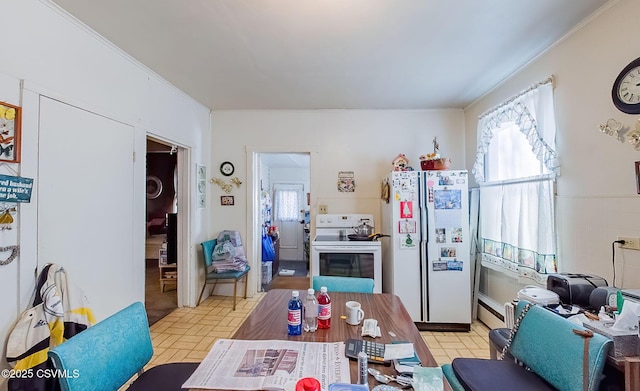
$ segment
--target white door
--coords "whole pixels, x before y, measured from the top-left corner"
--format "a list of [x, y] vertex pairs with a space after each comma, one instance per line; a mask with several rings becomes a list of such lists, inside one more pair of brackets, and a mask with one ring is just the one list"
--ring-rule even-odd
[[299, 184], [274, 183], [274, 221], [280, 232], [280, 247], [279, 260], [304, 260], [303, 226], [304, 216], [303, 185]]
[[133, 260], [133, 245], [134, 229], [142, 230], [144, 226], [139, 222], [134, 222], [133, 170], [134, 129], [130, 126], [94, 113], [42, 96], [40, 108], [39, 151], [39, 174], [36, 182], [38, 194], [38, 266], [53, 262], [65, 267], [72, 283], [84, 291], [98, 319], [112, 313], [128, 304], [145, 280], [136, 281], [144, 270], [143, 260]]

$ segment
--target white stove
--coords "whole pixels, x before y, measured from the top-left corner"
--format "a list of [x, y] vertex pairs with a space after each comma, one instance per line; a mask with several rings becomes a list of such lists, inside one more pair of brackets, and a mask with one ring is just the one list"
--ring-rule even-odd
[[382, 293], [382, 280], [381, 243], [376, 240], [350, 240], [348, 236], [355, 233], [354, 228], [365, 222], [370, 226], [375, 227], [373, 215], [369, 214], [324, 214], [316, 216], [316, 235], [311, 244], [311, 275], [357, 277], [370, 278], [374, 279], [374, 293]]

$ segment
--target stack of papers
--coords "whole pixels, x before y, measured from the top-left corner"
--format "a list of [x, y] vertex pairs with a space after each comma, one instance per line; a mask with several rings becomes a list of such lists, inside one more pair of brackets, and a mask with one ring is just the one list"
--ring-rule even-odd
[[298, 380], [305, 377], [314, 377], [320, 381], [322, 390], [328, 390], [331, 383], [351, 383], [349, 361], [345, 355], [345, 344], [341, 342], [328, 343], [273, 340], [242, 340], [218, 339], [205, 358], [182, 386], [183, 389], [266, 390], [286, 390], [292, 384], [294, 388]]
[[[397, 357], [393, 359], [394, 367], [399, 374], [413, 374], [414, 366], [422, 364], [414, 349], [412, 344], [407, 341], [395, 341], [390, 345], [386, 346], [401, 346], [410, 345], [411, 349], [412, 350], [404, 352], [409, 354], [403, 354], [403, 357]], [[387, 348], [385, 346], [385, 357]]]

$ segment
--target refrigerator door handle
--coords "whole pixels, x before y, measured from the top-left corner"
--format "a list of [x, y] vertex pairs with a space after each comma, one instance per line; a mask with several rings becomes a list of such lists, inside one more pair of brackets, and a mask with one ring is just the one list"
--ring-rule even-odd
[[426, 178], [424, 173], [421, 173], [418, 177], [418, 183], [419, 205], [419, 210], [420, 238], [421, 242], [428, 242], [429, 240], [427, 226], [427, 193]]
[[426, 173], [423, 172], [419, 174], [418, 189], [419, 187], [420, 238], [420, 267], [421, 291], [421, 303], [422, 321], [429, 321], [429, 282], [428, 278], [429, 274], [429, 261], [427, 252], [429, 239], [428, 220], [428, 211], [427, 204], [428, 198]]
[[429, 272], [428, 267], [429, 267], [429, 263], [427, 255], [427, 243], [424, 241], [420, 241], [420, 267], [421, 291], [421, 318], [423, 322], [429, 321], [429, 291], [428, 276]]

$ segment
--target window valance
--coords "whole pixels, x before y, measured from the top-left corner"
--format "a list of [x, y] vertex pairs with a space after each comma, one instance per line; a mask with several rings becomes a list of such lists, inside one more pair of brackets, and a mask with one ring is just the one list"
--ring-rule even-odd
[[485, 182], [485, 156], [496, 129], [506, 122], [514, 122], [527, 139], [537, 159], [554, 175], [559, 175], [559, 163], [555, 148], [555, 136], [556, 130], [553, 106], [553, 79], [550, 78], [526, 90], [497, 107], [485, 113], [479, 117], [477, 150], [475, 162], [472, 171], [477, 182], [481, 184]]

